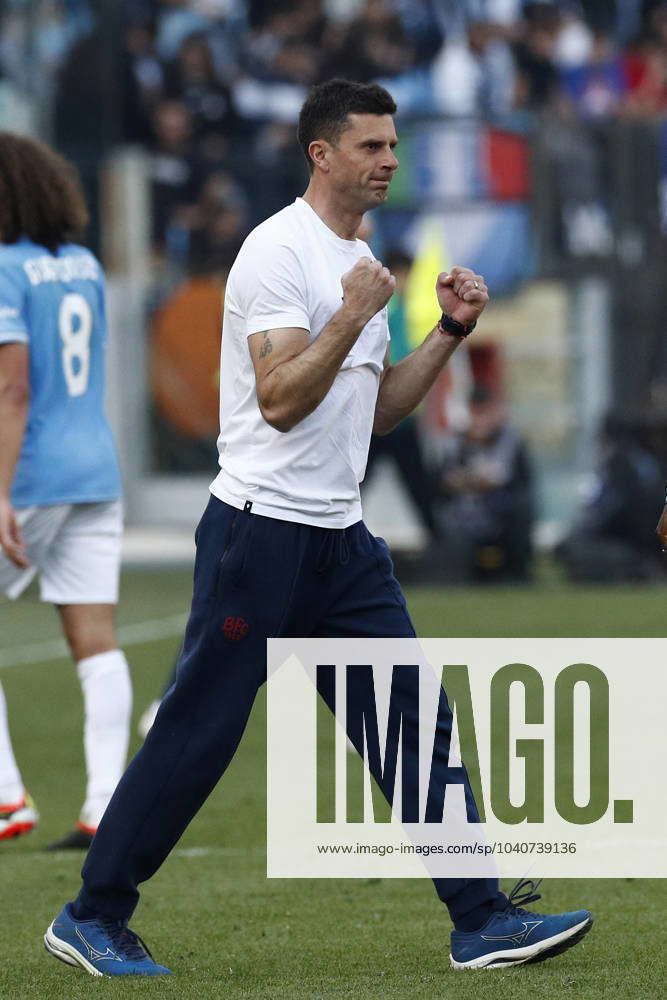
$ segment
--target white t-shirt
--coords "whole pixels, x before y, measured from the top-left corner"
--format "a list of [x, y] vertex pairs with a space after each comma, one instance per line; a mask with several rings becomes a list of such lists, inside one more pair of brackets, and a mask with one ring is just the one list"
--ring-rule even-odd
[[341, 277], [363, 256], [373, 257], [364, 241], [340, 239], [303, 199], [299, 199], [258, 226], [246, 239], [230, 272], [226, 288], [221, 357], [221, 432], [218, 441], [220, 472], [210, 489], [221, 500], [240, 509], [250, 500], [255, 514], [331, 528], [344, 528], [361, 519], [359, 484], [364, 476], [380, 378], [389, 335], [385, 307], [363, 329], [321, 404], [287, 433], [278, 432], [264, 420], [257, 402], [255, 376], [247, 339], [253, 333], [289, 327], [307, 329], [311, 343], [342, 305]]

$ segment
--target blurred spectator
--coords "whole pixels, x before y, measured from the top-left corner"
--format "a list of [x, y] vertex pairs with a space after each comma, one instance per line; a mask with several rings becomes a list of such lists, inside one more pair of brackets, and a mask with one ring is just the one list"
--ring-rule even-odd
[[[616, 17], [614, 27], [614, 33], [620, 44], [624, 46], [637, 37], [640, 33], [644, 3], [644, 0], [617, 0], [616, 6]], [[606, 2], [606, 0], [595, 0], [596, 3]], [[584, 0], [586, 6], [589, 0]]]
[[124, 46], [121, 58], [122, 62], [123, 98], [123, 136], [127, 141], [146, 143], [150, 142], [152, 114], [164, 90], [164, 70], [154, 51], [155, 25], [151, 19], [132, 21], [125, 28]]
[[168, 61], [175, 59], [184, 40], [190, 35], [200, 32], [204, 32], [211, 26], [207, 19], [190, 0], [160, 0], [158, 6], [157, 39], [156, 43], [157, 53], [161, 60]]
[[55, 130], [58, 147], [68, 150], [93, 149], [99, 154], [105, 143], [116, 140], [120, 131], [121, 122], [116, 120], [116, 107], [111, 82], [115, 77], [113, 54], [104, 35], [102, 27], [99, 23], [92, 33], [83, 37], [73, 46], [62, 64], [58, 75], [55, 108]]
[[241, 19], [245, 19], [245, 0], [191, 0], [191, 5], [194, 9], [205, 17], [213, 21], [229, 21]]
[[646, 29], [636, 44], [631, 47], [626, 63], [630, 90], [627, 107], [630, 112], [644, 117], [657, 115], [667, 110], [667, 4], [661, 3], [650, 12], [647, 20]]
[[570, 533], [557, 549], [556, 554], [571, 580], [579, 582], [613, 583], [657, 578], [662, 572], [655, 537], [655, 527], [663, 501], [663, 480], [657, 460], [644, 446], [636, 429], [613, 417], [607, 417], [600, 435], [599, 466], [592, 489]]
[[577, 112], [583, 117], [593, 120], [607, 119], [617, 112], [628, 90], [628, 83], [624, 62], [620, 54], [616, 49], [611, 36], [602, 31], [597, 31], [592, 38], [592, 42], [587, 59], [582, 65], [570, 67], [562, 71], [561, 84], [565, 96], [569, 98]]
[[167, 65], [165, 73], [165, 97], [182, 101], [190, 114], [194, 141], [204, 149], [213, 139], [217, 156], [222, 156], [225, 150], [224, 137], [235, 124], [230, 91], [217, 77], [209, 44], [205, 34], [191, 34], [184, 39], [174, 60]]
[[[245, 40], [243, 63], [250, 75], [265, 81], [271, 80], [302, 83], [310, 83], [315, 80], [319, 63], [318, 51], [326, 26], [326, 20], [323, 14], [321, 0], [277, 0], [250, 17], [253, 29]], [[284, 60], [283, 52], [287, 49], [288, 53]]]
[[59, 68], [50, 96], [52, 116], [51, 123], [54, 143], [61, 152], [77, 166], [91, 213], [91, 223], [86, 233], [87, 244], [99, 254], [101, 239], [99, 210], [100, 200], [100, 162], [110, 147], [121, 139], [123, 134], [122, 106], [118, 95], [119, 54], [109, 42], [102, 23], [98, 21], [90, 33], [82, 36], [68, 51]]
[[[589, 60], [591, 52], [593, 35], [590, 27], [583, 19], [577, 4], [564, 5], [560, 13], [559, 24], [554, 47], [554, 59], [560, 70], [567, 70], [583, 66]], [[600, 33], [608, 34], [599, 26], [596, 30]]]
[[455, 435], [441, 473], [441, 485], [444, 502], [443, 514], [447, 560], [450, 570], [462, 580], [525, 582], [530, 578], [532, 557], [532, 531], [534, 516], [531, 466], [526, 447], [519, 433], [509, 424], [505, 408], [499, 398], [486, 385], [476, 385], [470, 403], [470, 422], [466, 431]]
[[246, 200], [239, 186], [230, 175], [221, 171], [209, 176], [204, 183], [195, 209], [191, 216], [187, 247], [186, 271], [191, 274], [214, 274], [229, 270], [249, 229]]
[[295, 141], [293, 125], [281, 122], [271, 122], [260, 127], [244, 150], [246, 162], [250, 154], [252, 165], [252, 172], [240, 177], [245, 183], [252, 213], [251, 226], [255, 225], [291, 202], [304, 191], [307, 184], [307, 169], [300, 149]]
[[503, 31], [489, 21], [471, 20], [466, 34], [446, 43], [435, 63], [433, 70], [434, 93], [436, 108], [446, 114], [457, 117], [480, 116], [484, 118], [500, 118], [512, 110], [516, 88], [516, 71], [511, 49], [504, 37]]
[[581, 0], [575, 3], [570, 0], [570, 6], [576, 10], [581, 10], [588, 25], [594, 30], [613, 35], [617, 32], [622, 12], [627, 19], [637, 24], [642, 6], [646, 5], [644, 0]]
[[192, 119], [189, 111], [181, 100], [163, 100], [158, 104], [153, 119], [154, 139], [150, 163], [153, 209], [153, 238], [157, 251], [164, 251], [168, 231], [177, 214], [182, 225], [188, 225], [187, 219], [196, 200], [201, 178], [199, 168], [191, 153]]
[[551, 4], [529, 3], [525, 7], [526, 20], [521, 37], [514, 48], [518, 74], [515, 102], [518, 107], [536, 110], [543, 108], [552, 100], [558, 89], [558, 72], [555, 64], [556, 46], [560, 24], [560, 14], [558, 8]]
[[440, 49], [444, 40], [446, 28], [441, 9], [441, 5], [435, 0], [391, 0], [393, 7], [399, 15], [405, 32], [413, 47], [415, 66], [422, 66], [430, 63]]
[[498, 118], [504, 116], [511, 110], [516, 92], [516, 71], [511, 49], [498, 29], [489, 22], [476, 22], [471, 25], [468, 36], [470, 48], [479, 65], [478, 113], [485, 118]]
[[0, 70], [34, 95], [43, 95], [73, 46], [83, 37], [91, 32], [94, 23], [91, 9], [88, 0], [43, 0], [38, 4], [6, 3], [0, 7]]
[[447, 41], [434, 63], [432, 73], [434, 104], [438, 112], [453, 117], [469, 118], [478, 113], [479, 93], [481, 82], [481, 73], [480, 68], [468, 42], [467, 35], [461, 35]]
[[246, 38], [241, 59], [245, 75], [235, 86], [234, 91], [239, 111], [248, 118], [264, 121], [295, 121], [308, 87], [317, 80], [320, 63], [319, 50], [326, 25], [320, 0], [279, 0], [269, 5], [262, 5], [251, 12], [250, 23], [255, 27]]
[[367, 82], [378, 77], [391, 78], [409, 69], [415, 62], [415, 50], [394, 7], [386, 0], [365, 0], [360, 14], [350, 22], [345, 29], [336, 34], [330, 33], [328, 48], [321, 67], [321, 80], [336, 76]]
[[571, 115], [553, 116], [544, 138], [543, 151], [550, 161], [553, 180], [553, 190], [558, 208], [558, 231], [554, 241], [565, 258], [605, 258], [612, 252], [614, 240], [609, 208], [610, 194], [609, 179], [606, 168], [606, 135], [603, 130], [598, 135]]
[[521, 19], [524, 0], [485, 0], [485, 12], [486, 16], [490, 22], [511, 30]]

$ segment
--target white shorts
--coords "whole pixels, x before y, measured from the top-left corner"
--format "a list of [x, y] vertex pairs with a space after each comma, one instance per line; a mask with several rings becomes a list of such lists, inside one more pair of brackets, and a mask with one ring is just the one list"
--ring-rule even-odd
[[0, 551], [0, 591], [13, 600], [19, 596], [35, 576], [39, 575], [41, 600], [55, 604], [117, 604], [123, 516], [121, 500], [116, 501], [68, 505], [34, 506], [17, 510], [17, 518], [23, 534], [30, 566], [26, 569], [18, 568]]

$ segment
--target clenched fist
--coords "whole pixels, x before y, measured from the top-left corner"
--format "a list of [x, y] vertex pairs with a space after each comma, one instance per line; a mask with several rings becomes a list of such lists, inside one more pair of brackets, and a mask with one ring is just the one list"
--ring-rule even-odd
[[483, 277], [464, 267], [456, 266], [449, 272], [444, 272], [439, 275], [436, 284], [436, 293], [440, 307], [444, 313], [465, 326], [477, 321], [481, 313], [489, 300], [488, 290]]
[[366, 257], [361, 257], [352, 269], [342, 276], [343, 299], [346, 310], [353, 316], [365, 324], [387, 304], [395, 288], [396, 280], [380, 261], [374, 261]]

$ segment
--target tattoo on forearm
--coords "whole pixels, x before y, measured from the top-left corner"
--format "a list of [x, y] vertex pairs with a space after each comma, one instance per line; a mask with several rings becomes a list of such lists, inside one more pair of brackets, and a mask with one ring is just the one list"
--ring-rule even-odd
[[272, 352], [273, 346], [271, 341], [268, 335], [268, 330], [263, 333], [264, 338], [265, 338], [259, 353], [259, 357], [263, 358]]

